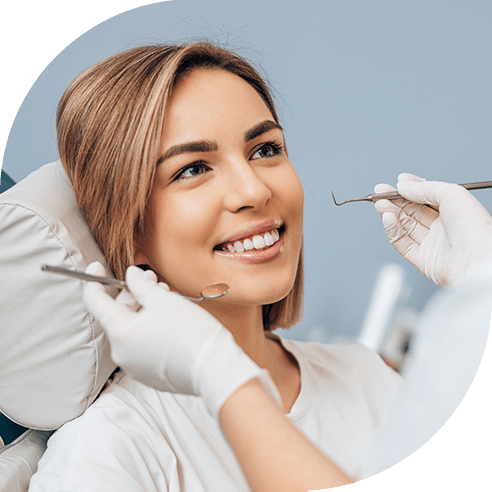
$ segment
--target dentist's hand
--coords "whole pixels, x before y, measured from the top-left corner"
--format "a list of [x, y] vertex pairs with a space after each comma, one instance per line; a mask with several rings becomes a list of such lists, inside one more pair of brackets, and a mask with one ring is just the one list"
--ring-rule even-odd
[[[440, 286], [451, 288], [456, 286], [469, 275], [475, 273], [484, 261], [492, 261], [492, 218], [484, 207], [469, 192], [459, 185], [440, 182], [428, 182], [416, 176], [407, 173], [399, 175], [398, 192], [406, 199], [375, 201], [375, 207], [382, 218], [385, 231], [391, 243], [400, 254], [419, 269], [430, 279]], [[383, 184], [375, 186], [375, 193], [394, 191], [396, 188]]]
[[[84, 300], [88, 309], [101, 324], [110, 340], [113, 360], [133, 378], [158, 390], [199, 396], [203, 397], [210, 413], [216, 417], [224, 402], [241, 386], [252, 378], [257, 378], [272, 396], [279, 401], [278, 392], [267, 371], [260, 369], [242, 350], [235, 342], [231, 333], [220, 324], [218, 320], [201, 307], [175, 293], [170, 292], [166, 284], [158, 283], [154, 273], [131, 266], [126, 273], [126, 281], [130, 291], [122, 291], [115, 300], [108, 294], [103, 286], [96, 282], [87, 282], [84, 291]], [[86, 269], [88, 273], [104, 276], [106, 272], [100, 263], [93, 263]]]

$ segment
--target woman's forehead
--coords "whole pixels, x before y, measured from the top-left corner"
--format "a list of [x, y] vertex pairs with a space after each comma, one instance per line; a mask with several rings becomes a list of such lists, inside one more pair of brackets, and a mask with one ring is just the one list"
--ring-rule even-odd
[[242, 134], [263, 121], [268, 120], [274, 121], [272, 114], [263, 100], [253, 87], [240, 77], [224, 70], [196, 69], [187, 74], [180, 79], [172, 92], [166, 112], [164, 138], [175, 142], [208, 138], [212, 140], [217, 133], [231, 133]]

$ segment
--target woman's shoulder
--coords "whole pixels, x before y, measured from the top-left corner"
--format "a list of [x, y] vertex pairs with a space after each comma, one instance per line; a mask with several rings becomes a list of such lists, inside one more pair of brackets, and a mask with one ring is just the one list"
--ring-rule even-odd
[[307, 342], [288, 340], [278, 337], [285, 349], [292, 353], [299, 363], [311, 372], [317, 380], [338, 380], [346, 384], [366, 386], [370, 388], [379, 388], [384, 392], [393, 393], [396, 389], [401, 380], [401, 376], [388, 366], [377, 353], [360, 343], [340, 344], [327, 344], [316, 342]]
[[159, 424], [152, 414], [153, 406], [158, 399], [157, 391], [138, 382], [128, 377], [124, 372], [120, 372], [110, 381], [106, 385], [99, 396], [81, 416], [63, 425], [55, 434], [64, 434], [68, 435], [72, 433], [89, 432], [101, 439], [105, 437], [110, 441], [114, 440], [113, 434], [117, 434], [121, 440], [125, 438], [135, 440], [147, 427], [151, 433]]
[[[171, 449], [166, 443], [153, 420], [142, 396], [152, 398], [152, 391], [121, 374], [116, 380], [107, 385], [97, 400], [86, 410], [84, 414], [65, 424], [53, 434], [49, 441], [47, 450], [40, 461], [38, 471], [34, 476], [31, 483], [33, 490], [50, 490], [61, 488], [73, 490], [83, 490], [97, 484], [103, 490], [103, 483], [108, 486], [105, 490], [127, 490], [132, 490], [132, 481], [137, 477], [145, 483], [152, 484], [152, 478], [146, 472], [150, 463], [157, 468], [175, 468], [176, 461]], [[154, 451], [157, 446], [160, 451], [159, 460], [156, 460]]]
[[317, 342], [308, 342], [286, 339], [276, 334], [270, 334], [281, 342], [284, 347], [295, 355], [307, 360], [311, 364], [334, 368], [352, 367], [372, 365], [376, 367], [384, 368], [388, 367], [383, 361], [379, 355], [362, 344], [358, 343], [338, 344], [329, 344]]

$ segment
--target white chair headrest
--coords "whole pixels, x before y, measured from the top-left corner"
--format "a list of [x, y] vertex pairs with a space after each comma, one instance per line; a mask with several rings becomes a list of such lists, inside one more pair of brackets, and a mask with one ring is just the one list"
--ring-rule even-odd
[[89, 314], [82, 301], [83, 283], [78, 280], [42, 271], [42, 264], [49, 264], [83, 271], [90, 262], [97, 260], [105, 264], [105, 260], [77, 206], [71, 185], [60, 162], [43, 166], [0, 196], [0, 362], [0, 410], [12, 420], [26, 427], [40, 429], [54, 429], [83, 413], [96, 397], [115, 367], [110, 358], [110, 348], [101, 328]]

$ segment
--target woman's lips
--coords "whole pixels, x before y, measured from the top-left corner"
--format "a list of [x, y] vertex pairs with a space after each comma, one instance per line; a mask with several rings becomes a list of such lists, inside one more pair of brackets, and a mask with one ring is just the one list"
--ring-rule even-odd
[[229, 243], [233, 243], [238, 240], [241, 241], [248, 237], [252, 237], [256, 235], [260, 235], [268, 231], [281, 228], [283, 226], [283, 222], [279, 219], [272, 219], [256, 225], [255, 226], [244, 228], [241, 232], [237, 233], [220, 243], [221, 244]]
[[276, 243], [269, 247], [259, 250], [252, 249], [248, 251], [231, 253], [219, 250], [214, 250], [214, 253], [225, 257], [251, 264], [267, 262], [274, 258], [284, 251], [284, 247], [283, 234]]

